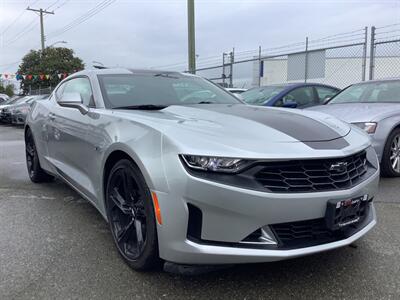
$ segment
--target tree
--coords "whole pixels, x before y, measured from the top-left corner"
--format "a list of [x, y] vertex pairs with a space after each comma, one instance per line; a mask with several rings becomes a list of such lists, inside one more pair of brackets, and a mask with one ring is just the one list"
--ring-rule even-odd
[[25, 94], [31, 89], [35, 89], [51, 87], [55, 87], [61, 80], [57, 75], [61, 73], [65, 73], [70, 74], [83, 69], [84, 65], [81, 59], [74, 56], [73, 50], [71, 49], [60, 47], [46, 47], [43, 51], [39, 50], [38, 51], [32, 50], [24, 56], [18, 70], [18, 74], [25, 75], [51, 75], [50, 79], [41, 80], [40, 77], [28, 79], [28, 78], [21, 80], [21, 88]]
[[6, 84], [8, 85], [4, 86], [3, 82], [0, 81], [0, 93], [5, 94], [6, 94], [11, 97], [14, 95], [14, 86], [11, 84]]

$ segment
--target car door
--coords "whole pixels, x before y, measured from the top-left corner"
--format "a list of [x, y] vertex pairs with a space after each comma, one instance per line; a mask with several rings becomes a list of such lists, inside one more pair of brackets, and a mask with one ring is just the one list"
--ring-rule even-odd
[[[83, 114], [76, 108], [65, 107], [55, 104], [54, 108], [49, 116], [48, 150], [50, 159], [58, 174], [68, 181], [83, 193], [89, 197], [93, 194], [93, 185], [88, 175], [88, 157], [90, 157], [92, 150], [87, 138], [91, 119], [87, 114]], [[84, 105], [89, 107], [93, 105], [93, 96], [90, 81], [87, 77], [75, 77], [63, 83], [57, 90], [55, 94], [55, 101], [58, 102], [69, 93], [80, 93]]]
[[297, 104], [297, 108], [303, 108], [311, 106], [316, 105], [315, 101], [315, 97], [313, 88], [310, 86], [305, 86], [303, 87], [299, 87], [294, 89], [290, 91], [285, 95], [280, 100], [275, 103], [275, 106], [284, 106], [284, 104], [288, 102], [295, 101]]
[[340, 91], [337, 89], [325, 86], [315, 86], [315, 88], [317, 95], [318, 104], [322, 105], [323, 104], [328, 100], [337, 94]]

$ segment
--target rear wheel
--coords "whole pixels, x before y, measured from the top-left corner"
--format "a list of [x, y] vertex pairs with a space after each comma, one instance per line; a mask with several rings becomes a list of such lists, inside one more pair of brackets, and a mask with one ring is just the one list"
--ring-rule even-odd
[[400, 128], [393, 130], [389, 136], [385, 145], [381, 163], [382, 175], [389, 177], [400, 177]]
[[158, 244], [154, 210], [151, 197], [150, 192], [140, 171], [134, 163], [127, 159], [123, 159], [116, 163], [110, 172], [107, 182], [106, 195], [106, 206], [109, 223], [115, 244], [120, 254], [131, 267], [137, 270], [145, 270], [150, 269], [159, 265], [160, 261], [158, 253]]
[[31, 130], [27, 129], [25, 136], [25, 147], [27, 167], [29, 176], [32, 182], [37, 183], [46, 182], [50, 181], [54, 179], [54, 177], [48, 174], [41, 168], [36, 147]]

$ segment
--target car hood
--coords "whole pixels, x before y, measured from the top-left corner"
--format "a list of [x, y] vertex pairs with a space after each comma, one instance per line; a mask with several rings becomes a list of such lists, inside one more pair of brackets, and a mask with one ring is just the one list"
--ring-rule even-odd
[[6, 104], [4, 105], [0, 105], [0, 111], [2, 109], [10, 106], [10, 104]]
[[244, 142], [243, 140], [277, 142], [312, 142], [331, 141], [347, 135], [351, 130], [349, 125], [328, 115], [315, 112], [289, 109], [284, 109], [238, 104], [221, 104], [215, 105], [211, 104], [183, 106], [173, 105], [161, 110], [143, 112], [123, 110], [119, 110], [118, 113], [137, 121], [142, 117], [142, 122], [148, 124], [169, 136], [181, 137], [188, 134], [194, 139], [201, 137], [222, 143], [234, 140]]
[[349, 123], [363, 122], [374, 121], [378, 121], [387, 116], [392, 114], [397, 111], [400, 114], [400, 103], [344, 103], [342, 104], [329, 104], [320, 106], [316, 106], [309, 108], [309, 110], [322, 112], [329, 114]]

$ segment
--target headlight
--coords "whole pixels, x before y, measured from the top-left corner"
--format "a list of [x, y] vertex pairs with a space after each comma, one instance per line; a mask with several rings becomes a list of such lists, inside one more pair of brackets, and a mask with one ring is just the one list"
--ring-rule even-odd
[[368, 134], [372, 134], [375, 133], [377, 125], [377, 123], [373, 122], [359, 122], [357, 123], [351, 123], [354, 125], [362, 129], [368, 133]]
[[231, 173], [236, 173], [240, 171], [251, 163], [251, 161], [237, 158], [213, 157], [206, 156], [188, 155], [180, 155], [182, 159], [187, 166], [192, 169], [208, 171], [216, 172]]

